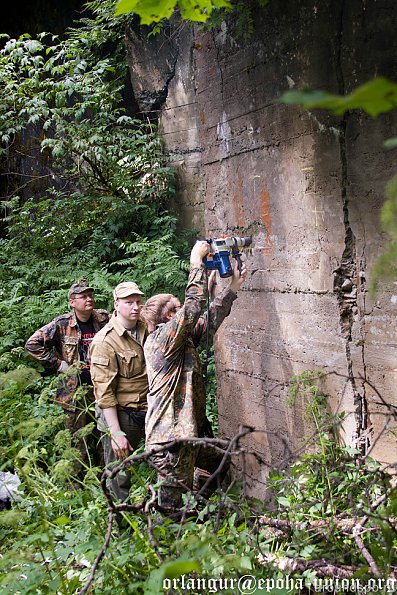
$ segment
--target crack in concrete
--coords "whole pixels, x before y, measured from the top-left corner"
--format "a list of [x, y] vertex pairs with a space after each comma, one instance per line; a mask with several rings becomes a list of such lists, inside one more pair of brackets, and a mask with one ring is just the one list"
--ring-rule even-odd
[[163, 110], [168, 96], [169, 88], [171, 82], [174, 78], [176, 73], [176, 68], [179, 56], [179, 48], [177, 48], [175, 59], [171, 67], [169, 75], [168, 75], [162, 88], [158, 90], [148, 91], [146, 90], [141, 92], [137, 98], [143, 112], [151, 113], [156, 113], [158, 117]]
[[[337, 297], [340, 311], [340, 324], [342, 335], [345, 340], [345, 346], [348, 377], [353, 392], [356, 426], [356, 434], [353, 438], [356, 446], [362, 454], [366, 454], [370, 446], [369, 435], [370, 421], [368, 411], [368, 405], [365, 387], [365, 374], [366, 368], [365, 363], [364, 340], [357, 341], [355, 345], [361, 347], [361, 359], [363, 364], [364, 378], [360, 388], [357, 385], [352, 354], [353, 334], [353, 328], [359, 314], [359, 309], [357, 301], [357, 292], [359, 288], [359, 279], [357, 269], [356, 239], [350, 221], [348, 189], [348, 165], [346, 139], [347, 117], [345, 114], [340, 125], [339, 145], [341, 169], [341, 196], [343, 208], [343, 220], [345, 231], [345, 243], [340, 265], [334, 272], [334, 291]], [[338, 93], [345, 95], [345, 85], [342, 64], [342, 46], [345, 12], [344, 14], [345, 0], [341, 0], [340, 17], [336, 58], [336, 75], [338, 86]]]
[[[269, 294], [273, 293], [282, 294], [292, 294], [315, 295], [320, 296], [332, 294], [333, 292], [329, 290], [316, 290], [304, 289], [297, 287], [293, 286], [289, 287], [274, 287], [258, 288], [250, 288], [249, 291], [251, 293], [260, 293]], [[253, 277], [257, 272], [261, 272], [261, 269], [254, 269], [250, 272]]]

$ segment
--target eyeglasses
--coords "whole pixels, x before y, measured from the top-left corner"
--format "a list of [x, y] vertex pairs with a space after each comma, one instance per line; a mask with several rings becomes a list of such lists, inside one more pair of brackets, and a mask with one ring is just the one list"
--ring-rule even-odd
[[93, 293], [82, 296], [76, 297], [71, 298], [74, 300], [82, 300], [87, 301], [89, 299], [93, 299]]

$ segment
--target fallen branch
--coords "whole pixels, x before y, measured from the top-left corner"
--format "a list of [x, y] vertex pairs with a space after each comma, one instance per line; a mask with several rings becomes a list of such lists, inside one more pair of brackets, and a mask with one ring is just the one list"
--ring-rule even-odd
[[226, 465], [227, 461], [230, 456], [232, 452], [233, 448], [238, 447], [238, 443], [242, 437], [243, 438], [254, 430], [251, 428], [240, 426], [239, 433], [234, 437], [230, 441], [227, 447], [224, 452], [222, 459], [214, 473], [210, 475], [204, 484], [197, 493], [196, 496], [200, 497], [205, 491], [213, 480], [220, 474]]
[[356, 542], [357, 546], [365, 559], [366, 559], [372, 572], [376, 577], [380, 577], [381, 575], [373, 558], [365, 546], [364, 542], [361, 538], [362, 528], [360, 525], [357, 525], [353, 528], [352, 533]]
[[[294, 530], [317, 530], [327, 528], [335, 528], [344, 533], [352, 534], [359, 550], [364, 558], [367, 562], [373, 575], [381, 578], [381, 574], [374, 559], [366, 547], [361, 537], [364, 531], [379, 530], [379, 527], [373, 527], [369, 529], [364, 529], [364, 526], [369, 519], [369, 513], [358, 520], [345, 518], [319, 519], [314, 521], [300, 522], [292, 522], [286, 519], [273, 518], [264, 516], [259, 518], [259, 523], [289, 534]], [[353, 570], [335, 566], [323, 561], [301, 561], [287, 557], [281, 558], [272, 555], [264, 554], [260, 554], [259, 561], [263, 563], [270, 562], [282, 570], [306, 570], [310, 568], [316, 569], [318, 576], [330, 576], [334, 578], [351, 578], [359, 568]], [[374, 512], [380, 505], [386, 501], [389, 492], [385, 492], [370, 507], [370, 511]], [[274, 535], [275, 539], [280, 535]]]
[[[160, 561], [162, 560], [157, 547], [154, 537], [152, 519], [150, 515], [150, 509], [156, 506], [156, 493], [153, 486], [149, 485], [150, 499], [146, 498], [140, 503], [135, 505], [126, 503], [116, 503], [113, 498], [108, 485], [110, 480], [114, 478], [119, 472], [130, 466], [144, 461], [155, 467], [149, 460], [155, 454], [162, 452], [180, 444], [190, 444], [198, 447], [203, 446], [211, 448], [219, 452], [223, 455], [222, 461], [215, 473], [211, 475], [210, 480], [214, 479], [218, 473], [220, 473], [228, 456], [235, 454], [233, 448], [237, 447], [240, 439], [249, 433], [253, 431], [252, 428], [241, 428], [239, 434], [230, 440], [226, 440], [215, 438], [199, 438], [177, 439], [160, 445], [137, 455], [132, 454], [119, 464], [109, 469], [105, 469], [101, 478], [101, 487], [108, 503], [108, 525], [104, 543], [93, 564], [89, 578], [82, 590], [78, 592], [78, 595], [85, 595], [91, 587], [98, 567], [105, 554], [110, 542], [114, 518], [114, 515], [124, 511], [137, 512], [143, 512], [146, 516], [148, 524], [148, 538]], [[181, 485], [181, 489], [189, 490], [187, 486]], [[202, 495], [198, 494], [198, 498], [206, 501]]]
[[260, 564], [273, 566], [279, 570], [290, 572], [303, 572], [310, 569], [315, 570], [318, 577], [331, 577], [334, 579], [353, 578], [355, 573], [360, 569], [358, 567], [346, 566], [336, 566], [323, 559], [319, 560], [305, 560], [297, 558], [291, 558], [285, 556], [281, 557], [274, 554], [261, 554], [256, 558]]
[[151, 498], [146, 502], [144, 510], [147, 518], [148, 534], [149, 541], [153, 548], [160, 562], [164, 561], [163, 560], [153, 534], [153, 526], [152, 519], [150, 513], [150, 509], [156, 500], [157, 495], [152, 485], [148, 485], [148, 489], [151, 493]]
[[289, 533], [293, 530], [322, 530], [325, 528], [335, 528], [346, 533], [352, 533], [355, 526], [357, 526], [357, 520], [344, 518], [339, 520], [337, 517], [330, 519], [320, 519], [312, 521], [294, 522], [284, 519], [273, 518], [264, 516], [259, 518], [259, 523], [262, 525], [267, 525], [284, 531]]

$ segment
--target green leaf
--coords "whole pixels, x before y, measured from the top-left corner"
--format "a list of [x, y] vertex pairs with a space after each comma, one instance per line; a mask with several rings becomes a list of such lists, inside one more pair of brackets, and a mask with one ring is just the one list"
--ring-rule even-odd
[[138, 14], [141, 18], [141, 24], [150, 24], [154, 21], [155, 23], [163, 18], [169, 18], [173, 13], [177, 0], [119, 0], [116, 5], [115, 15], [119, 15], [132, 12]]
[[307, 559], [315, 558], [314, 553], [317, 549], [317, 546], [313, 544], [307, 544], [299, 553], [300, 557]]
[[385, 78], [379, 77], [368, 82], [360, 86], [347, 96], [335, 95], [324, 91], [316, 90], [290, 91], [284, 93], [280, 100], [282, 103], [302, 105], [306, 109], [321, 108], [330, 110], [336, 115], [343, 115], [347, 110], [354, 109], [361, 109], [374, 118], [381, 113], [389, 111], [397, 107], [397, 85]]
[[397, 137], [392, 137], [392, 138], [385, 140], [383, 146], [387, 149], [397, 148]]
[[[158, 22], [165, 18], [170, 18], [176, 7], [177, 0], [118, 0], [116, 7], [115, 14], [119, 15], [133, 12], [141, 17], [141, 24], [145, 25], [149, 25], [154, 22]], [[229, 0], [179, 0], [178, 3], [181, 13], [182, 19], [200, 22], [205, 22], [211, 14], [213, 9], [226, 8], [231, 8], [231, 4]]]
[[201, 566], [199, 562], [195, 560], [178, 560], [171, 562], [167, 563], [162, 566], [163, 572], [163, 578], [173, 579], [193, 571], [201, 571]]
[[174, 561], [165, 563], [152, 571], [145, 585], [145, 595], [155, 595], [163, 593], [166, 579], [170, 581], [188, 573], [194, 571], [201, 572], [201, 566], [199, 562], [195, 560], [183, 560], [179, 559]]
[[54, 520], [54, 523], [62, 526], [70, 524], [71, 521], [70, 520], [68, 517], [58, 517], [58, 518]]
[[193, 0], [179, 0], [179, 5], [182, 17], [184, 20], [188, 20], [200, 22], [206, 22], [212, 12], [213, 8], [230, 8], [230, 3], [226, 0], [201, 0], [197, 1]]
[[279, 497], [278, 499], [277, 497], [277, 502], [282, 506], [286, 507], [290, 507], [291, 504], [289, 499], [285, 497]]

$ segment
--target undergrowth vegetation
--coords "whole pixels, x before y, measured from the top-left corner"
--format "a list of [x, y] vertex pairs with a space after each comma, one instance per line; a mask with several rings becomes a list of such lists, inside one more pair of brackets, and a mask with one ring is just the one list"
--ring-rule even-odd
[[[359, 581], [363, 587], [374, 577], [368, 559], [374, 564], [382, 580], [391, 579], [395, 562], [395, 516], [397, 501], [390, 487], [390, 478], [375, 461], [362, 459], [357, 451], [338, 445], [327, 430], [322, 399], [317, 390], [307, 415], [316, 415], [320, 430], [312, 446], [312, 452], [269, 474], [268, 498], [265, 502], [243, 497], [242, 484], [237, 482], [203, 504], [186, 495], [186, 508], [190, 511], [183, 522], [164, 516], [154, 509], [146, 508], [137, 513], [123, 512], [119, 524], [114, 524], [109, 545], [95, 573], [92, 593], [200, 593], [209, 592], [236, 593], [248, 574], [267, 582], [268, 592], [298, 593], [300, 589], [314, 588], [325, 575]], [[19, 493], [10, 510], [0, 511], [0, 589], [5, 594], [56, 593], [71, 594], [83, 591], [108, 529], [108, 505], [100, 485], [100, 469], [88, 464], [79, 490], [74, 488], [72, 459], [76, 456], [58, 408], [52, 404], [53, 380], [40, 378], [35, 370], [4, 378], [0, 394], [0, 454], [4, 470], [16, 471], [21, 481]], [[156, 486], [155, 474], [143, 461], [134, 466], [131, 502], [138, 502], [148, 497], [148, 486]], [[247, 454], [236, 449], [235, 463]], [[360, 527], [360, 543], [356, 540], [355, 527]]]
[[[0, 472], [17, 473], [21, 483], [10, 510], [0, 511], [0, 593], [71, 595], [83, 591], [109, 531], [108, 505], [100, 484], [101, 469], [85, 462], [85, 478], [76, 486], [72, 462], [79, 456], [64, 425], [63, 414], [54, 403], [55, 379], [41, 375], [42, 370], [27, 359], [22, 345], [34, 330], [66, 310], [67, 287], [77, 278], [85, 277], [96, 289], [97, 305], [111, 308], [111, 289], [122, 280], [136, 280], [147, 295], [160, 291], [181, 292], [186, 282], [188, 243], [167, 208], [173, 189], [172, 171], [166, 163], [154, 124], [130, 116], [122, 106], [126, 72], [123, 38], [127, 18], [113, 17], [113, 2], [89, 2], [94, 18], [84, 20], [62, 41], [46, 33], [36, 39], [5, 40], [0, 56], [0, 127], [2, 167], [7, 173], [4, 230], [0, 259]], [[186, 495], [187, 515], [183, 522], [168, 518], [149, 506], [137, 513], [125, 512], [113, 528], [90, 587], [92, 593], [204, 593], [209, 592], [238, 593], [241, 586], [252, 587], [249, 576], [268, 581], [266, 592], [299, 592], [325, 576], [356, 578], [363, 582], [374, 576], [382, 578], [393, 576], [395, 561], [395, 521], [397, 501], [388, 476], [375, 461], [339, 444], [334, 430], [340, 421], [327, 414], [325, 396], [310, 373], [292, 382], [291, 399], [303, 401], [315, 436], [304, 455], [269, 473], [268, 498], [264, 501], [245, 497], [244, 477], [204, 503]], [[155, 475], [144, 461], [136, 465], [130, 499], [135, 503], [147, 498], [148, 486], [155, 485]], [[214, 363], [211, 357], [208, 367], [210, 402], [208, 417], [216, 426]], [[233, 459], [239, 470], [246, 469], [247, 448], [237, 444]], [[287, 576], [295, 581], [289, 589], [278, 586]]]
[[18, 349], [35, 329], [65, 311], [67, 289], [76, 278], [87, 278], [97, 290], [97, 305], [111, 308], [111, 288], [122, 280], [130, 279], [139, 283], [147, 294], [165, 290], [178, 292], [185, 284], [187, 243], [184, 234], [176, 230], [176, 219], [166, 209], [173, 192], [173, 172], [164, 159], [161, 142], [154, 124], [129, 116], [122, 102], [127, 72], [123, 35], [127, 18], [115, 19], [112, 15], [112, 2], [93, 2], [94, 18], [84, 19], [63, 41], [44, 33], [36, 40], [25, 34], [18, 40], [5, 40], [0, 55], [0, 138], [6, 200], [2, 203], [7, 234], [1, 239], [0, 272], [0, 354], [8, 354], [0, 360], [4, 370], [23, 354]]

